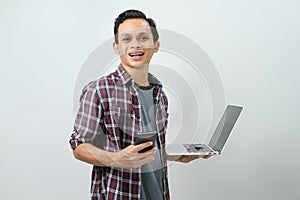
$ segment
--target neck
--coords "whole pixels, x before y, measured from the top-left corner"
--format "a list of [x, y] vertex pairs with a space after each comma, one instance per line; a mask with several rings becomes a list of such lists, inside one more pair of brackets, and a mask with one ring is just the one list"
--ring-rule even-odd
[[148, 65], [137, 67], [129, 67], [125, 65], [122, 66], [126, 69], [126, 70], [128, 74], [132, 77], [135, 82], [141, 86], [149, 86], [150, 84], [148, 80], [148, 70], [149, 66]]

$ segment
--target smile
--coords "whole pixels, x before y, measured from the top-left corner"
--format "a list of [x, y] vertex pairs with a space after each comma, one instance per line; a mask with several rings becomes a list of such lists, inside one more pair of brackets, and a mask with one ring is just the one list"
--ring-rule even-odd
[[143, 56], [145, 54], [143, 53], [129, 53], [129, 56], [134, 57], [139, 56]]

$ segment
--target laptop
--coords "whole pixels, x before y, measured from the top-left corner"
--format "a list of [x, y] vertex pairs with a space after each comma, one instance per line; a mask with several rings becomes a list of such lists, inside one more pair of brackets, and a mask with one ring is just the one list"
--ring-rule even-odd
[[228, 105], [219, 122], [208, 144], [173, 144], [167, 145], [166, 150], [168, 155], [172, 155], [176, 156], [183, 155], [198, 155], [202, 156], [209, 155], [216, 155], [220, 154], [238, 118], [243, 108], [243, 107], [232, 105]]

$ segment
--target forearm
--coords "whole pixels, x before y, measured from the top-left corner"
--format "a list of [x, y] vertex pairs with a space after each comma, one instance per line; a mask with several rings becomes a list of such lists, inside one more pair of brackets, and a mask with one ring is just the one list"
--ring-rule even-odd
[[136, 168], [141, 166], [146, 163], [150, 162], [154, 160], [154, 155], [157, 149], [153, 148], [150, 150], [143, 153], [137, 153], [140, 151], [152, 145], [152, 142], [147, 142], [137, 145], [130, 145], [124, 149], [118, 152], [111, 152], [103, 150], [89, 143], [83, 143], [76, 147], [73, 153], [76, 158], [82, 161], [98, 166], [120, 167], [129, 168]]
[[74, 155], [77, 159], [90, 164], [98, 166], [114, 166], [113, 157], [113, 152], [106, 151], [99, 148], [89, 143], [83, 143], [76, 147], [76, 148], [73, 152]]

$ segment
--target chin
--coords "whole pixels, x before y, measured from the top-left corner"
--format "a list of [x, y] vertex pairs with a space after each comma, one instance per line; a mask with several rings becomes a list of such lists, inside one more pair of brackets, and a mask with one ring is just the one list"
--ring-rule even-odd
[[148, 64], [143, 64], [145, 63], [141, 64], [135, 63], [134, 64], [130, 64], [131, 67], [134, 68], [138, 69], [139, 68], [143, 68], [148, 66]]
[[131, 62], [127, 62], [126, 65], [131, 67], [134, 68], [140, 68], [147, 67], [149, 64], [149, 62], [140, 62], [142, 61], [137, 62], [129, 61]]

